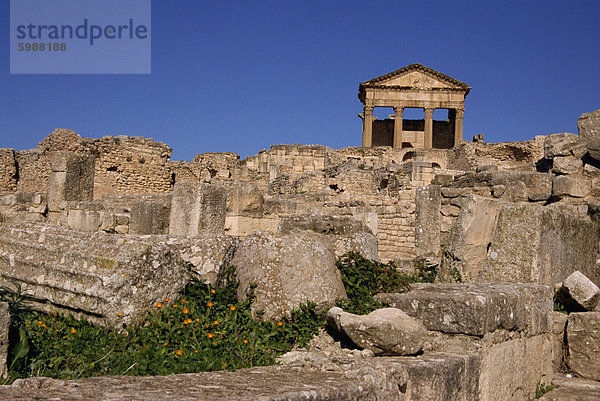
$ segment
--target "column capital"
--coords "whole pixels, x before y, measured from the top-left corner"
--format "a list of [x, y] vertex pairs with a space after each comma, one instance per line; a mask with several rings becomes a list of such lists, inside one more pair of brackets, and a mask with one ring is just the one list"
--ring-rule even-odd
[[364, 109], [364, 113], [365, 115], [368, 114], [372, 114], [374, 107], [372, 106], [364, 106], [363, 111]]
[[463, 116], [464, 110], [463, 108], [457, 109], [459, 108], [455, 109], [456, 111], [456, 118], [461, 118], [462, 120]]
[[396, 114], [401, 113], [404, 111], [404, 107], [402, 106], [394, 106], [393, 108]]
[[434, 108], [432, 107], [425, 107], [424, 109], [426, 116], [429, 115], [433, 116]]

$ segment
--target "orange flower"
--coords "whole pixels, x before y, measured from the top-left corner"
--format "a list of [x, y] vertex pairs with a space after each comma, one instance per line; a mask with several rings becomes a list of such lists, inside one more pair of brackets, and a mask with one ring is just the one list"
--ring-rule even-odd
[[187, 325], [188, 323], [188, 319], [184, 319], [183, 322], [184, 325]]
[[43, 320], [42, 322], [41, 320], [37, 322], [40, 326], [41, 325], [43, 324]]
[[189, 313], [189, 309], [187, 308], [183, 308], [182, 312], [183, 314], [187, 314]]
[[213, 305], [213, 303], [211, 302], [207, 302], [207, 306], [210, 307], [214, 306]]
[[164, 298], [164, 302], [169, 302], [169, 298]]
[[170, 343], [167, 342], [164, 342], [163, 345], [166, 346]]
[[72, 328], [71, 327], [70, 331], [73, 335], [74, 334], [76, 333], [76, 329]]
[[284, 323], [280, 321], [276, 324], [279, 326], [282, 326], [283, 324]]
[[198, 322], [201, 320], [198, 318], [196, 318], [195, 321]]
[[44, 328], [48, 327], [44, 324], [41, 324], [42, 329], [43, 328]]
[[159, 301], [156, 305], [157, 308], [161, 308], [162, 307], [162, 303], [160, 302]]
[[212, 333], [208, 333], [207, 336], [209, 339], [214, 337], [214, 334]]
[[118, 313], [117, 316], [121, 317], [122, 315], [122, 313]]
[[198, 353], [198, 352], [197, 348], [195, 351], [194, 349], [194, 353]]
[[218, 319], [217, 321], [216, 319], [213, 323], [213, 325], [218, 325], [219, 323]]
[[232, 305], [231, 307], [230, 305], [230, 311], [235, 311], [236, 307]]
[[185, 299], [181, 299], [180, 302], [181, 303], [186, 303], [186, 300]]
[[175, 353], [179, 356], [181, 356], [183, 353], [184, 352], [180, 349], [177, 349]]
[[215, 290], [213, 289], [210, 290], [212, 294], [215, 294]]
[[248, 340], [244, 339], [243, 342], [245, 344], [249, 343], [248, 342]]
[[179, 305], [175, 304], [171, 306], [174, 308], [177, 308], [178, 306]]

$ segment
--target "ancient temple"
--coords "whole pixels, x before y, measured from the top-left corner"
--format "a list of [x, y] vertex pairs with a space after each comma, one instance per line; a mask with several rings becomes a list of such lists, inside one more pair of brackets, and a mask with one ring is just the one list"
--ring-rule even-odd
[[[471, 88], [467, 84], [420, 64], [412, 64], [395, 71], [360, 83], [358, 97], [364, 106], [363, 113], [358, 115], [363, 119], [362, 140], [362, 147], [382, 146], [424, 148], [451, 148], [461, 143], [463, 132], [463, 116], [465, 99]], [[404, 108], [424, 108], [425, 116], [424, 120], [411, 120], [403, 119]], [[394, 112], [389, 119], [379, 120], [372, 115], [374, 107], [393, 107]], [[448, 109], [448, 116], [446, 120], [433, 120], [434, 109]]]

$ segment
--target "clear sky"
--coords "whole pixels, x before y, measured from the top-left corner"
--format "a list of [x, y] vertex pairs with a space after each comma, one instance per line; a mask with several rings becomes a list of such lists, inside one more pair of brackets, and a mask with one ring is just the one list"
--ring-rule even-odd
[[[358, 83], [417, 62], [469, 84], [473, 88], [467, 97], [464, 118], [464, 139], [483, 132], [487, 142], [527, 140], [537, 135], [558, 132], [577, 132], [576, 121], [582, 113], [600, 109], [600, 0], [442, 1], [246, 1], [152, 0], [152, 73], [148, 75], [9, 75], [9, 0], [0, 1], [0, 59], [0, 147], [31, 149], [55, 128], [69, 128], [81, 135], [95, 138], [120, 134], [151, 137], [174, 148], [172, 160], [191, 160], [195, 153], [233, 151], [244, 157], [279, 143], [321, 144], [333, 147], [361, 146], [361, 121], [356, 115], [363, 110], [357, 95]], [[388, 110], [375, 111], [383, 118]]]

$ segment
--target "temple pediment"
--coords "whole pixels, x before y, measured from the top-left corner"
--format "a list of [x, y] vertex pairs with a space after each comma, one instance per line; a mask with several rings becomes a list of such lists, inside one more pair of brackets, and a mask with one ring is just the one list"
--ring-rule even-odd
[[470, 87], [465, 83], [457, 80], [423, 65], [419, 64], [412, 64], [401, 69], [361, 83], [360, 86], [364, 88], [373, 87], [385, 87], [401, 89], [411, 89], [440, 90], [444, 89], [469, 91]]

